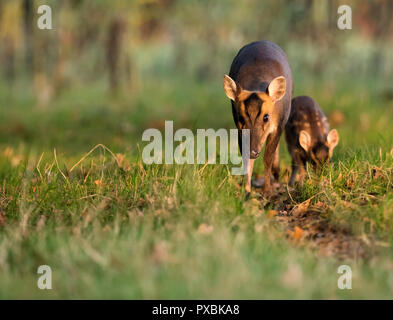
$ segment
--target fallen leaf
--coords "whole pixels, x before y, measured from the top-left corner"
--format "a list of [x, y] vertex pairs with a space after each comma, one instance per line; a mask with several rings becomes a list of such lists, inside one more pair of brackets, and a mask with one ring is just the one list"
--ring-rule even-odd
[[290, 229], [288, 232], [289, 236], [295, 241], [296, 241], [300, 240], [303, 236], [304, 230], [299, 227], [295, 226], [295, 227], [294, 231], [290, 231]]
[[303, 229], [299, 228], [300, 227], [295, 226], [295, 230], [293, 236], [294, 240], [296, 240], [296, 241], [300, 239], [301, 238], [302, 238], [304, 231], [303, 233]]
[[104, 182], [100, 179], [98, 179], [93, 182], [98, 186], [105, 186], [105, 183], [102, 183]]
[[307, 212], [308, 208], [310, 204], [311, 198], [299, 204], [293, 209], [292, 213], [294, 216], [301, 215]]
[[269, 210], [267, 213], [267, 218], [270, 218], [275, 216], [279, 213], [278, 212], [277, 210]]

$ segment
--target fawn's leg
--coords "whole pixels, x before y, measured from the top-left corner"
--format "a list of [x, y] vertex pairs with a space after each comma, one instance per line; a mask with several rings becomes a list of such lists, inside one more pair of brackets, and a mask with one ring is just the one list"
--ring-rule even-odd
[[306, 168], [305, 170], [306, 163], [304, 163], [304, 162], [300, 160], [299, 169], [300, 170], [299, 177], [300, 175], [299, 181], [301, 185], [302, 186], [303, 186], [306, 174]]
[[296, 180], [296, 176], [299, 170], [299, 165], [295, 159], [293, 157], [292, 159], [292, 166], [291, 164], [292, 169], [291, 178], [290, 176], [289, 186], [293, 186]]
[[306, 172], [305, 168], [305, 164], [303, 160], [301, 158], [299, 154], [295, 152], [292, 156], [292, 174], [290, 180], [289, 185], [292, 186], [295, 184], [296, 180], [296, 175], [299, 171], [299, 181], [301, 185], [303, 185]]

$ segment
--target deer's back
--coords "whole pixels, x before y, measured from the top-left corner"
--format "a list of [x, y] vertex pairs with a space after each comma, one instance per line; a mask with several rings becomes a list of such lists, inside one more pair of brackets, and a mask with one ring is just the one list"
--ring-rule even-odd
[[280, 121], [279, 125], [283, 128], [288, 119], [290, 113], [291, 101], [293, 90], [293, 82], [292, 75], [287, 56], [279, 46], [272, 42], [265, 40], [253, 42], [243, 47], [234, 59], [231, 66], [229, 76], [244, 89], [252, 91], [266, 91], [269, 84], [273, 79], [279, 76], [284, 76], [286, 79], [287, 90], [282, 100], [276, 102], [276, 108]]

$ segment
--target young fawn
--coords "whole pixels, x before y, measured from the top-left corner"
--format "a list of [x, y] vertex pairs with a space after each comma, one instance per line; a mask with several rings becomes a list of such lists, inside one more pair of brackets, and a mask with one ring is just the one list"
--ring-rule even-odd
[[224, 87], [227, 97], [231, 100], [233, 117], [239, 133], [239, 146], [242, 151], [242, 129], [250, 129], [250, 154], [242, 156], [249, 158], [245, 188], [246, 192], [251, 192], [251, 178], [255, 159], [258, 157], [265, 142], [264, 163], [265, 168], [264, 177], [264, 194], [268, 196], [271, 192], [271, 173], [277, 181], [280, 173], [279, 154], [279, 141], [290, 113], [290, 106], [293, 88], [293, 83], [291, 71], [286, 54], [279, 46], [269, 41], [257, 41], [244, 46], [233, 60], [230, 70], [229, 76], [225, 75], [224, 80]]
[[292, 174], [289, 183], [290, 187], [294, 185], [298, 171], [300, 170], [300, 182], [303, 183], [305, 176], [305, 167], [307, 162], [311, 163], [315, 169], [319, 168], [331, 159], [333, 150], [337, 145], [339, 141], [339, 136], [336, 129], [329, 131], [329, 125], [326, 117], [315, 100], [307, 96], [300, 96], [292, 99], [290, 116], [285, 128], [285, 134], [288, 150], [292, 158]]

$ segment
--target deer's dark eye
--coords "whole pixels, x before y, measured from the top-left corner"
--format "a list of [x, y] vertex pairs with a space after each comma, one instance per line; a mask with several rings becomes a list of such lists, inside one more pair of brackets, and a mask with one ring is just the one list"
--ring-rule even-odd
[[263, 120], [265, 123], [269, 121], [269, 116], [270, 115], [266, 114], [263, 116]]

